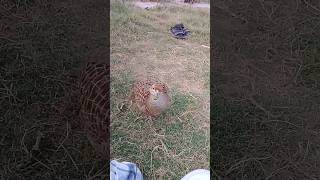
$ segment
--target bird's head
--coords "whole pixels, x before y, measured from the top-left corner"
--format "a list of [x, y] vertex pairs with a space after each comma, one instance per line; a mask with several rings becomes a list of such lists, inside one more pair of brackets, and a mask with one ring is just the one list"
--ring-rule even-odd
[[166, 93], [166, 89], [164, 85], [157, 83], [156, 83], [152, 85], [149, 90], [152, 96], [156, 99], [158, 99], [160, 95]]

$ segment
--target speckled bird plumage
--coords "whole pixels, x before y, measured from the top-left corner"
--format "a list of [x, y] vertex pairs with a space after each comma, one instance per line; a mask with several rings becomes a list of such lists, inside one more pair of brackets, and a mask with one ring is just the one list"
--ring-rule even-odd
[[[131, 97], [133, 102], [137, 107], [139, 111], [140, 111], [149, 117], [155, 117], [159, 116], [162, 112], [168, 109], [170, 105], [171, 99], [169, 95], [169, 91], [168, 86], [158, 80], [152, 79], [145, 79], [143, 80], [137, 80], [133, 85]], [[157, 93], [158, 94], [153, 94], [153, 92]]]

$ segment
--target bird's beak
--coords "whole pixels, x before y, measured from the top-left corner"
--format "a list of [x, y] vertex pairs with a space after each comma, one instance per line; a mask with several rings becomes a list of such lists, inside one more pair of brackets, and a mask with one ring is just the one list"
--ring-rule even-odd
[[157, 99], [159, 95], [159, 91], [157, 90], [155, 90], [156, 94], [155, 92], [155, 95]]

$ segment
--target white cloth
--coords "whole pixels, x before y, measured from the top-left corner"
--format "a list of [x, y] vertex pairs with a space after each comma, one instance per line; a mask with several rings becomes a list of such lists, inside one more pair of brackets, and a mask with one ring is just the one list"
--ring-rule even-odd
[[210, 180], [210, 171], [208, 170], [202, 169], [199, 169], [192, 171], [183, 177], [181, 180]]

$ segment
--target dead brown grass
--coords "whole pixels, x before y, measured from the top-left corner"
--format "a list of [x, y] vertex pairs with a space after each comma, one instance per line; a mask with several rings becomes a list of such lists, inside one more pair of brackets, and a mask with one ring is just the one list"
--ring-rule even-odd
[[107, 21], [104, 15], [107, 1], [98, 1], [92, 2], [81, 0], [76, 3], [70, 1], [40, 0], [32, 1], [1, 1], [0, 6], [0, 108], [1, 115], [0, 120], [0, 179], [85, 179], [106, 177], [108, 164], [96, 156], [79, 124], [78, 112], [79, 108], [78, 99], [78, 75], [82, 58], [87, 56], [88, 51], [98, 46], [106, 46], [105, 34]]
[[[135, 10], [137, 20], [146, 23], [145, 26], [147, 30], [144, 34], [143, 40], [137, 40], [134, 42], [126, 44], [126, 48], [131, 49], [127, 53], [123, 52], [121, 54], [113, 53], [112, 56], [121, 56], [123, 63], [116, 64], [113, 69], [114, 71], [122, 69], [121, 67], [132, 69], [136, 75], [143, 75], [148, 74], [157, 76], [161, 79], [169, 83], [170, 87], [176, 87], [185, 92], [191, 92], [199, 95], [204, 94], [205, 86], [204, 88], [205, 80], [201, 77], [208, 75], [209, 69], [209, 49], [201, 46], [203, 44], [208, 45], [209, 41], [201, 37], [192, 37], [187, 41], [180, 41], [171, 38], [169, 34], [169, 27], [178, 22], [186, 22], [190, 28], [194, 31], [195, 36], [197, 36], [198, 31], [209, 33], [209, 29], [208, 25], [199, 27], [197, 23], [187, 23], [191, 21], [199, 23], [200, 15], [193, 16], [190, 20], [186, 10], [182, 10], [186, 13], [177, 13], [177, 15], [170, 18], [162, 17], [160, 16], [171, 12], [172, 8], [161, 9], [151, 12], [147, 11]], [[115, 42], [122, 43], [120, 39], [114, 39]], [[120, 44], [117, 46], [121, 47], [124, 46]], [[113, 57], [116, 59], [119, 57]], [[123, 66], [124, 62], [126, 66]]]
[[[140, 76], [145, 77], [156, 77], [168, 85], [174, 101], [169, 111], [153, 122], [129, 109], [114, 108], [111, 112], [112, 118], [111, 130], [112, 138], [111, 154], [113, 158], [125, 161], [131, 161], [137, 163], [147, 179], [178, 179], [190, 171], [197, 168], [209, 168], [209, 162], [209, 59], [210, 55], [208, 48], [200, 45], [209, 45], [209, 10], [164, 6], [149, 10], [141, 9], [128, 4], [123, 5], [113, 0], [111, 11], [111, 102], [112, 106], [122, 107], [128, 98], [133, 80]], [[182, 21], [192, 32], [191, 36], [186, 40], [179, 40], [172, 38], [169, 32], [170, 27]], [[124, 28], [128, 31], [120, 31]]]
[[307, 1], [294, 1], [290, 2], [268, 1], [218, 1], [214, 4], [215, 20], [213, 24], [214, 28], [217, 57], [215, 67], [214, 83], [217, 89], [214, 105], [214, 120], [212, 131], [213, 148], [211, 153], [214, 161], [213, 170], [222, 177], [227, 176], [233, 179], [319, 179], [320, 175], [318, 170], [320, 159], [316, 158], [319, 147], [319, 119], [318, 115], [320, 102], [319, 95], [319, 64], [318, 51], [320, 47], [319, 34], [316, 30], [319, 24], [318, 3]]

